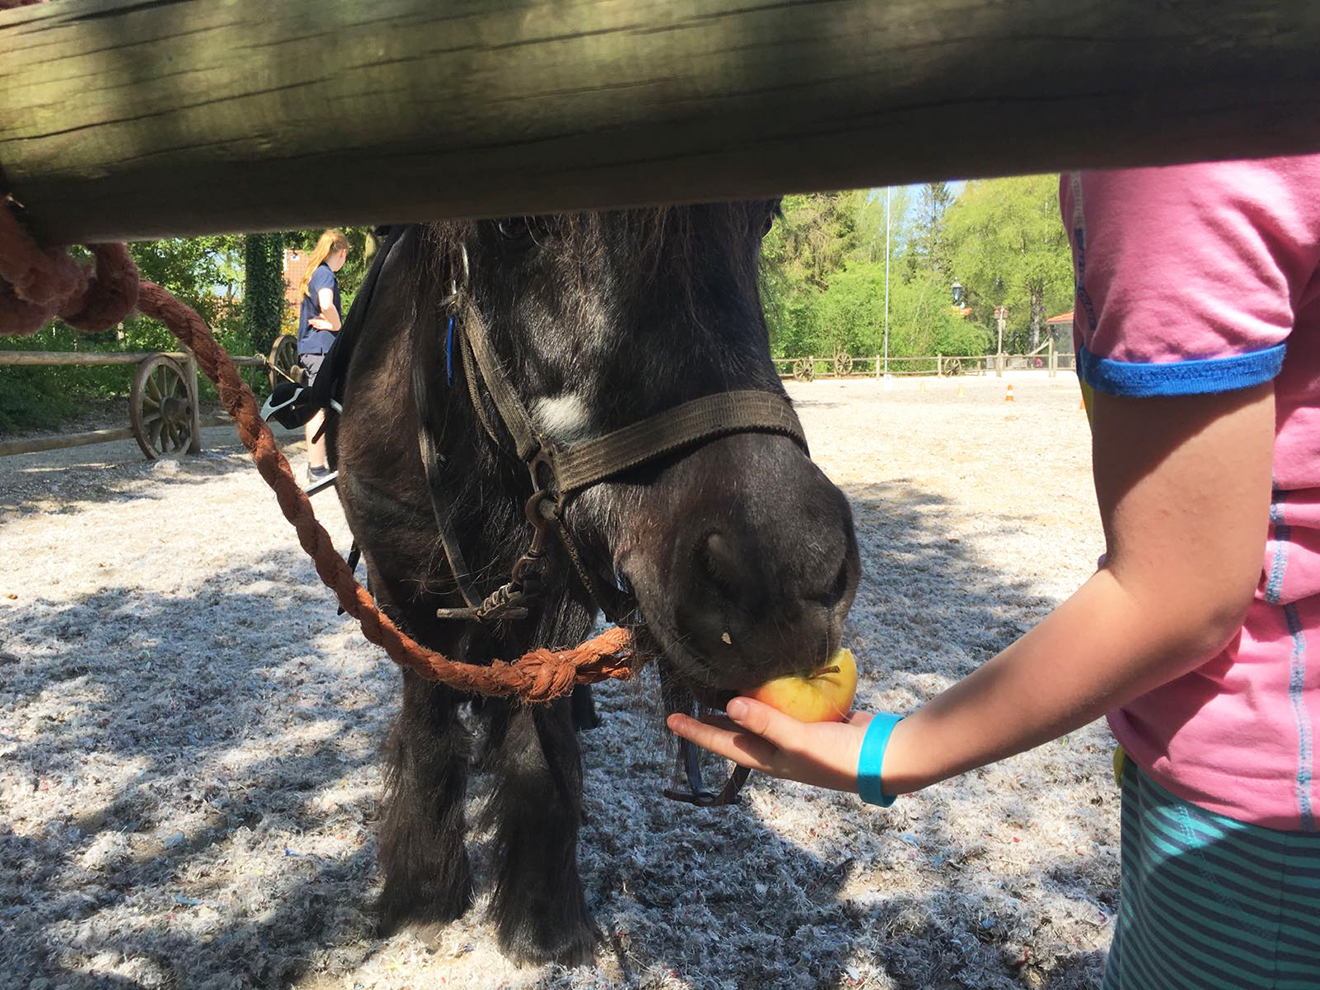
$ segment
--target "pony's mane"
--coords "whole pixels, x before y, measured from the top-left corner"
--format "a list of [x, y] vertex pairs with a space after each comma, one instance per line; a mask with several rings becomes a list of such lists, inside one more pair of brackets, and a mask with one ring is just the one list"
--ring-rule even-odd
[[[776, 208], [773, 201], [757, 200], [714, 204], [650, 207], [600, 212], [583, 212], [512, 218], [530, 225], [533, 238], [552, 238], [557, 248], [584, 270], [612, 245], [601, 234], [608, 225], [613, 239], [625, 238], [632, 250], [634, 264], [658, 269], [662, 258], [668, 262], [669, 276], [691, 275], [702, 251], [712, 245], [727, 245], [730, 239], [745, 234], [757, 213]], [[425, 224], [419, 260], [427, 263], [418, 269], [419, 278], [450, 278], [460, 263], [459, 250], [479, 221], [444, 221]]]

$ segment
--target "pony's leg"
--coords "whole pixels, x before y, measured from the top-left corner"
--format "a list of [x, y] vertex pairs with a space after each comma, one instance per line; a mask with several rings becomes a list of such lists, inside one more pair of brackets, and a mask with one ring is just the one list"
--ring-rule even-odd
[[594, 729], [600, 726], [601, 720], [595, 708], [591, 684], [581, 684], [574, 687], [571, 696], [571, 708], [574, 727], [582, 731]]
[[503, 952], [510, 957], [525, 962], [556, 962], [570, 966], [591, 963], [599, 934], [588, 913], [577, 866], [577, 842], [582, 802], [582, 777], [579, 751], [570, 700], [561, 699], [548, 705], [515, 708], [505, 704], [492, 714], [495, 721], [492, 731], [502, 740], [497, 760], [495, 788], [488, 810], [495, 832], [496, 886], [491, 908]]
[[385, 883], [380, 906], [382, 933], [389, 934], [408, 924], [444, 923], [463, 915], [471, 905], [474, 891], [465, 843], [464, 801], [470, 744], [467, 732], [455, 715], [460, 696], [449, 689], [407, 672], [403, 674], [403, 703], [387, 749], [386, 798], [379, 834], [379, 859]]

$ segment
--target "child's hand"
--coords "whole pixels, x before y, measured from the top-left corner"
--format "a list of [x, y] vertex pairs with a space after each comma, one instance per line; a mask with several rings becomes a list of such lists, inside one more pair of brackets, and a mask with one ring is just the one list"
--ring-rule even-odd
[[871, 715], [853, 711], [845, 722], [803, 723], [753, 699], [740, 697], [728, 702], [728, 717], [714, 716], [698, 720], [676, 713], [667, 719], [667, 727], [677, 735], [739, 764], [770, 775], [839, 790], [856, 792], [857, 770], [863, 738]]

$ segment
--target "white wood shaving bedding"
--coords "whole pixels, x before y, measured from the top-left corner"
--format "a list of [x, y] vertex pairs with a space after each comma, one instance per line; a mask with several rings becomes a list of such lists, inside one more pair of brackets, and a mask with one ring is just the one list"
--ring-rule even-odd
[[[0, 586], [0, 985], [45, 990], [88, 988], [572, 988], [1096, 988], [1116, 908], [1118, 795], [1110, 777], [1108, 736], [1102, 725], [876, 810], [849, 796], [754, 776], [736, 809], [693, 809], [658, 797], [670, 771], [653, 676], [597, 690], [604, 726], [583, 736], [587, 815], [580, 851], [588, 900], [605, 935], [595, 968], [515, 967], [500, 957], [483, 905], [426, 943], [406, 933], [383, 941], [372, 934], [379, 745], [394, 710], [397, 673], [336, 609], [230, 431], [209, 429], [203, 457], [143, 464], [131, 442], [0, 459], [0, 541], [7, 564]], [[829, 381], [790, 385], [817, 460], [853, 501], [865, 575], [845, 636], [863, 669], [858, 707], [908, 710], [1004, 647], [1086, 579], [1102, 546], [1088, 469], [1089, 437], [1072, 378], [1013, 377], [1015, 403], [1003, 402], [1005, 379]], [[314, 501], [337, 542], [347, 548], [347, 530], [332, 495]], [[483, 835], [470, 842], [480, 883], [491, 875]]]

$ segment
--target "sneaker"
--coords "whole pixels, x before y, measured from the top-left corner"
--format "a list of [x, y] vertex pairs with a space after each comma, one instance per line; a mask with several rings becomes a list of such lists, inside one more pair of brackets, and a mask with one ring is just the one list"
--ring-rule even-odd
[[309, 484], [313, 484], [326, 478], [332, 473], [327, 466], [318, 466], [307, 465], [307, 479]]

